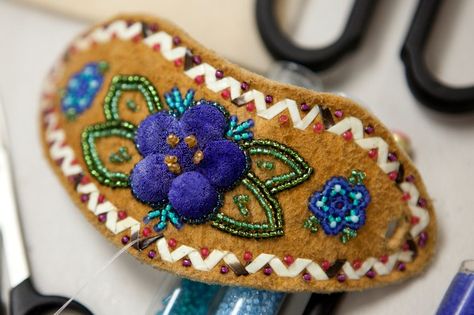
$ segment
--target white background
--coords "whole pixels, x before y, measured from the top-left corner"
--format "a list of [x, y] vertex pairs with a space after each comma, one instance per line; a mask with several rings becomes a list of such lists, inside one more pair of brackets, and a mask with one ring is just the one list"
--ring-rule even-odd
[[[474, 258], [474, 184], [474, 114], [451, 116], [433, 112], [420, 105], [409, 92], [399, 55], [401, 46], [416, 6], [416, 0], [381, 1], [375, 12], [367, 37], [358, 51], [322, 77], [327, 89], [343, 91], [361, 101], [388, 125], [410, 135], [416, 152], [415, 161], [435, 202], [440, 227], [438, 253], [426, 273], [413, 280], [381, 289], [348, 294], [337, 314], [433, 314], [458, 267], [463, 259]], [[38, 102], [42, 80], [53, 62], [75, 35], [86, 27], [85, 23], [60, 17], [28, 7], [0, 1], [0, 93], [4, 101], [11, 136], [13, 161], [26, 240], [35, 284], [44, 293], [70, 295], [104, 263], [117, 250], [91, 226], [75, 208], [43, 157], [38, 134]], [[141, 264], [128, 255], [122, 257], [80, 295], [78, 299], [98, 314], [143, 314], [163, 281], [163, 273]], [[431, 70], [444, 81], [459, 85], [474, 85], [474, 42], [472, 33], [474, 29], [474, 1], [449, 1], [439, 18], [426, 55]], [[306, 45], [317, 45], [329, 42], [340, 30], [351, 1], [314, 1], [308, 3], [292, 33], [297, 41]]]

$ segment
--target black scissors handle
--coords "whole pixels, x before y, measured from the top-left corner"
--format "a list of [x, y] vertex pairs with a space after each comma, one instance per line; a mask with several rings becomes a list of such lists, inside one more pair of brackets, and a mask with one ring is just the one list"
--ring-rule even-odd
[[448, 113], [461, 113], [474, 110], [474, 86], [462, 88], [454, 88], [443, 84], [430, 73], [424, 60], [424, 50], [433, 25], [442, 3], [442, 0], [420, 0], [402, 49], [401, 53], [401, 57], [405, 66], [406, 74], [410, 89], [414, 95], [420, 102], [429, 107], [436, 110]]
[[330, 67], [337, 62], [348, 53], [356, 49], [364, 35], [375, 7], [377, 0], [355, 0], [353, 7], [342, 34], [338, 39], [328, 46], [322, 48], [310, 49], [301, 48], [293, 43], [281, 30], [275, 17], [275, 0], [256, 0], [256, 19], [260, 35], [267, 49], [276, 59], [292, 61], [303, 65], [315, 71], [324, 70]]
[[[30, 278], [28, 278], [22, 282], [10, 291], [10, 315], [35, 315], [46, 314], [57, 311], [61, 307], [69, 300], [65, 297], [59, 296], [49, 296], [41, 295], [34, 287]], [[72, 310], [84, 315], [90, 315], [94, 314], [78, 302], [72, 301], [69, 305], [67, 309]]]

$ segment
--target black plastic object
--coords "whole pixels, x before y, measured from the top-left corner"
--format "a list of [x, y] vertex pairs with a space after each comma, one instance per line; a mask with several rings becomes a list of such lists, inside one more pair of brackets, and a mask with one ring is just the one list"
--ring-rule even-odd
[[[10, 315], [36, 315], [49, 314], [56, 311], [65, 304], [68, 300], [67, 298], [59, 296], [48, 296], [42, 295], [36, 291], [30, 279], [28, 278], [22, 282], [10, 291]], [[74, 301], [65, 309], [72, 310], [84, 315], [93, 315], [93, 313], [84, 306]]]
[[303, 65], [315, 71], [324, 70], [330, 67], [337, 62], [348, 53], [356, 49], [361, 41], [367, 29], [368, 25], [376, 4], [378, 0], [355, 0], [353, 7], [342, 34], [337, 40], [328, 46], [322, 48], [310, 49], [301, 48], [293, 43], [281, 30], [275, 17], [275, 4], [276, 0], [256, 0], [256, 16], [258, 29], [261, 37], [268, 51], [277, 59], [295, 62]]
[[442, 112], [451, 113], [461, 113], [474, 110], [474, 87], [458, 88], [449, 87], [443, 84], [430, 73], [424, 60], [424, 50], [434, 22], [442, 4], [442, 0], [420, 0], [402, 49], [401, 55], [405, 68], [408, 83], [411, 90], [415, 97], [423, 104], [431, 108]]
[[337, 309], [343, 298], [345, 294], [343, 293], [319, 294], [313, 293], [310, 298], [309, 302], [308, 302], [302, 315], [331, 315], [335, 314]]

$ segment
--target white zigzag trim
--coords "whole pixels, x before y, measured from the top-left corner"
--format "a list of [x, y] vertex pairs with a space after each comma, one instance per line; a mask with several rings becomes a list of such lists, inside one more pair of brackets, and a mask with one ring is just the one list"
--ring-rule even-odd
[[[161, 237], [156, 244], [157, 250], [162, 260], [171, 263], [175, 263], [186, 257], [191, 261], [191, 264], [195, 269], [203, 271], [210, 271], [223, 261], [230, 265], [237, 264], [241, 264], [237, 257], [232, 252], [216, 250], [211, 251], [207, 257], [203, 259], [198, 249], [183, 244], [171, 252], [167, 240]], [[329, 280], [329, 278], [320, 265], [309, 259], [297, 258], [289, 267], [279, 258], [274, 255], [264, 253], [257, 256], [251, 263], [244, 267], [249, 274], [254, 274], [260, 271], [268, 265], [269, 265], [276, 274], [281, 277], [296, 277], [306, 271], [311, 275], [313, 279], [321, 281]], [[372, 268], [380, 275], [387, 275], [394, 269], [398, 262], [412, 262], [413, 252], [409, 251], [401, 251], [389, 256], [387, 262], [383, 263], [373, 257], [366, 259], [359, 269], [355, 270], [349, 262], [345, 262], [342, 268], [348, 279], [356, 280], [362, 278]]]
[[142, 30], [142, 24], [137, 22], [129, 26], [125, 21], [120, 20], [114, 22], [106, 27], [101, 27], [97, 28], [93, 31], [84, 37], [76, 39], [73, 44], [73, 47], [79, 50], [84, 50], [88, 49], [95, 43], [104, 43], [108, 42], [115, 36], [120, 39], [125, 40], [130, 40], [137, 36], [141, 34]]
[[215, 76], [216, 69], [207, 63], [203, 63], [190, 69], [184, 73], [193, 79], [200, 75], [204, 76], [207, 87], [214, 92], [219, 92], [226, 89], [230, 89], [230, 96], [233, 102], [237, 102], [240, 104], [244, 104], [253, 101], [256, 107], [257, 115], [268, 120], [273, 118], [288, 109], [294, 127], [301, 130], [305, 130], [315, 119], [318, 115], [320, 111], [319, 106], [314, 105], [309, 113], [306, 114], [302, 120], [296, 101], [289, 99], [284, 99], [267, 108], [264, 95], [262, 92], [255, 90], [251, 90], [241, 95], [241, 82], [230, 76], [218, 80]]
[[430, 220], [428, 211], [418, 206], [417, 202], [419, 198], [419, 191], [413, 183], [405, 182], [400, 184], [401, 191], [408, 193], [410, 196], [408, 203], [412, 213], [412, 215], [417, 217], [420, 219], [418, 223], [411, 228], [410, 233], [414, 238], [423, 231], [428, 225]]
[[186, 48], [181, 46], [173, 49], [173, 38], [166, 32], [161, 31], [154, 34], [144, 39], [145, 44], [154, 49], [155, 45], [160, 45], [160, 50], [165, 59], [170, 60], [175, 60], [184, 57], [186, 53]]

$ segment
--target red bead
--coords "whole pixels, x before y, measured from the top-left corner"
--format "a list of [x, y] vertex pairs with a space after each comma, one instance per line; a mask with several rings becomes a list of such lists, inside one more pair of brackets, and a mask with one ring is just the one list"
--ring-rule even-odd
[[142, 231], [142, 235], [145, 237], [146, 237], [150, 236], [152, 232], [150, 228], [149, 227], [145, 227]]
[[221, 96], [225, 99], [229, 99], [230, 95], [230, 91], [227, 89], [221, 92]]
[[423, 198], [420, 197], [418, 200], [417, 205], [420, 207], [425, 208], [427, 205], [427, 200]]
[[155, 43], [152, 47], [153, 50], [156, 51], [160, 51], [161, 47], [161, 45], [157, 43], [156, 45]]
[[380, 261], [385, 264], [386, 263], [387, 263], [389, 258], [388, 255], [383, 255], [380, 257]]
[[389, 161], [393, 162], [398, 160], [398, 157], [396, 153], [394, 153], [390, 152], [389, 154], [388, 152], [388, 157], [387, 157]]
[[402, 200], [405, 201], [407, 201], [411, 199], [411, 195], [407, 192], [404, 192], [402, 196]]
[[209, 255], [209, 249], [206, 247], [204, 247], [200, 249], [201, 256], [204, 258], [208, 257]]
[[338, 282], [342, 283], [343, 282], [345, 281], [347, 277], [345, 276], [347, 275], [340, 273], [342, 274], [338, 274], [337, 277]]
[[101, 213], [103, 214], [99, 214], [98, 217], [98, 221], [102, 223], [104, 223], [105, 222], [107, 218], [107, 214], [105, 213]]
[[361, 261], [357, 259], [358, 260], [354, 260], [352, 266], [353, 264], [353, 268], [356, 270], [360, 268], [361, 268], [362, 264], [362, 262]]
[[204, 75], [199, 75], [194, 78], [195, 83], [199, 85], [203, 83], [204, 83], [205, 79]]
[[352, 132], [350, 131], [345, 131], [342, 136], [343, 136], [344, 139], [348, 141], [352, 140], [353, 136]]
[[192, 58], [193, 63], [197, 65], [201, 64], [202, 62], [202, 60], [200, 56], [198, 55], [194, 55]]
[[313, 126], [313, 131], [316, 133], [321, 133], [323, 130], [323, 124], [319, 122], [314, 125]]
[[344, 114], [342, 110], [336, 110], [334, 114], [337, 118], [342, 118]]
[[151, 232], [151, 229], [149, 227], [145, 227], [144, 229], [143, 227], [142, 235], [146, 237], [150, 236]]
[[124, 245], [128, 243], [130, 239], [129, 236], [123, 236], [121, 239], [122, 244]]
[[89, 195], [87, 194], [82, 194], [80, 198], [82, 200], [80, 201], [84, 203], [87, 202], [89, 199]]
[[308, 280], [309, 282], [312, 278], [311, 274], [307, 273], [304, 273], [303, 275], [303, 279], [308, 282]]
[[397, 267], [398, 270], [401, 271], [405, 271], [406, 269], [406, 264], [402, 262], [400, 262]]
[[119, 220], [122, 220], [126, 218], [127, 216], [127, 212], [122, 210], [121, 210], [119, 211], [118, 212], [118, 216]]
[[255, 108], [255, 104], [252, 100], [251, 102], [247, 103], [246, 107], [247, 111], [252, 112], [254, 111], [256, 107]]
[[181, 40], [179, 36], [174, 36], [173, 39], [173, 44], [175, 45], [179, 45], [181, 42]]
[[417, 216], [412, 216], [410, 220], [412, 225], [415, 225], [419, 223], [420, 222], [420, 218]]
[[413, 183], [415, 181], [415, 177], [414, 175], [411, 175], [407, 176], [405, 180], [408, 182]]
[[170, 238], [168, 241], [168, 246], [172, 248], [175, 248], [177, 246], [177, 242], [174, 238]]
[[156, 254], [156, 251], [154, 250], [150, 250], [148, 253], [148, 257], [151, 259], [155, 258]]
[[294, 261], [294, 260], [293, 256], [289, 255], [285, 255], [283, 259], [284, 261], [287, 265], [291, 265]]
[[280, 124], [280, 125], [284, 125], [288, 123], [289, 119], [289, 117], [287, 115], [283, 114], [279, 116], [278, 120]]
[[229, 268], [226, 266], [221, 266], [220, 271], [221, 274], [225, 274], [229, 272]]
[[410, 250], [410, 246], [408, 242], [405, 242], [402, 247], [403, 252], [404, 251], [406, 251]]
[[105, 196], [103, 194], [99, 194], [98, 199], [98, 203], [100, 204], [104, 202], [105, 200]]
[[376, 272], [375, 271], [371, 269], [372, 270], [369, 270], [366, 274], [367, 277], [371, 279], [372, 279], [376, 276]]
[[159, 29], [159, 28], [158, 24], [154, 23], [153, 23], [149, 25], [149, 30], [154, 33], [156, 33]]
[[222, 79], [224, 76], [224, 72], [221, 70], [216, 70], [215, 75], [216, 78], [218, 79]]
[[132, 40], [133, 42], [138, 43], [142, 38], [140, 34], [139, 34], [135, 36], [134, 36]]
[[268, 276], [272, 274], [273, 271], [271, 267], [265, 267], [263, 271], [264, 274]]
[[370, 134], [372, 134], [375, 130], [373, 126], [371, 125], [369, 125], [364, 128], [365, 133]]
[[249, 261], [251, 261], [253, 257], [252, 253], [248, 251], [245, 251], [243, 255], [243, 259], [248, 262]]
[[179, 59], [174, 60], [174, 64], [176, 67], [180, 67], [183, 63], [183, 61], [180, 57]]
[[325, 271], [327, 271], [331, 266], [330, 262], [326, 260], [324, 260], [321, 264], [321, 268]]
[[388, 175], [390, 179], [390, 180], [395, 181], [398, 177], [398, 172], [394, 171], [393, 171], [388, 174]]
[[89, 183], [90, 183], [90, 181], [89, 177], [85, 176], [84, 175], [81, 179], [80, 183], [83, 185], [85, 185]]
[[307, 103], [303, 103], [300, 105], [300, 109], [304, 112], [306, 112], [310, 110], [311, 108]]
[[368, 152], [368, 156], [372, 159], [376, 159], [378, 156], [378, 150], [376, 149], [370, 149]]

